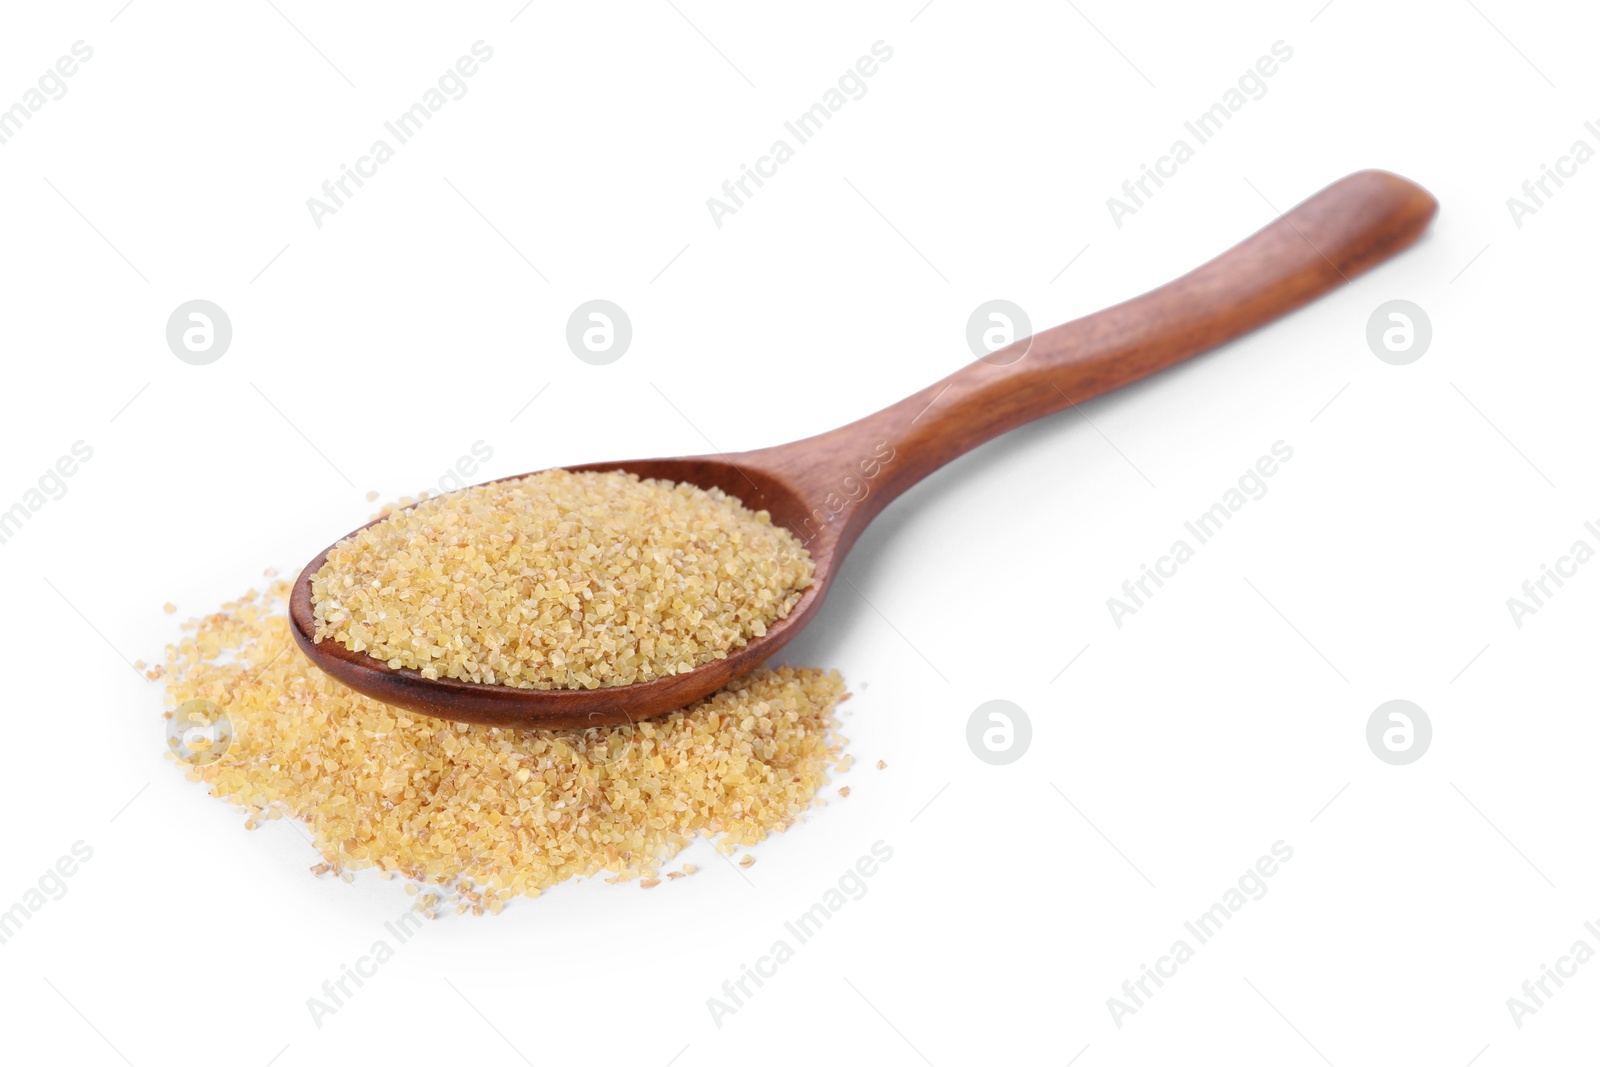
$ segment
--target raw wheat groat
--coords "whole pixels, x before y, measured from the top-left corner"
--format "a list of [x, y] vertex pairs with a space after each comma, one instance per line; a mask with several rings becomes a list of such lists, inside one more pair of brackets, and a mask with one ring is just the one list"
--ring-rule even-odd
[[758, 670], [685, 710], [629, 726], [569, 732], [503, 730], [412, 715], [358, 694], [316, 669], [294, 646], [283, 608], [290, 586], [280, 581], [222, 607], [166, 652], [168, 716], [193, 701], [207, 701], [227, 717], [229, 738], [214, 762], [186, 766], [189, 777], [250, 811], [250, 824], [283, 815], [303, 822], [326, 866], [344, 873], [367, 866], [442, 887], [460, 907], [497, 912], [510, 897], [535, 894], [571, 877], [609, 872], [613, 879], [656, 880], [658, 868], [697, 836], [718, 837], [721, 849], [753, 844], [801, 819], [832, 770], [848, 768], [834, 708], [848, 696], [838, 673], [789, 667]]
[[794, 535], [720, 490], [640, 478], [629, 473], [549, 471], [450, 493], [391, 514], [335, 546], [311, 582], [317, 642], [330, 639], [396, 667], [416, 669], [424, 676], [521, 687], [583, 689], [632, 684], [690, 671], [764, 635], [769, 624], [789, 613], [811, 581], [814, 565]]

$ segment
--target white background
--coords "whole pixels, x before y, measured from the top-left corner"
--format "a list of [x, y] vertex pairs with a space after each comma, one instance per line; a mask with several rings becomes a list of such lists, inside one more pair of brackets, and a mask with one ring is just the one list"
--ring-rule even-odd
[[[1600, 919], [1593, 639], [1600, 567], [1590, 565], [1518, 629], [1505, 602], [1600, 518], [1593, 476], [1595, 162], [1517, 228], [1505, 202], [1600, 119], [1591, 49], [1600, 19], [1580, 5], [1350, 0], [1210, 4], [730, 3], [339, 5], [100, 0], [6, 10], [0, 35], [0, 106], [12, 104], [78, 39], [95, 55], [0, 151], [8, 401], [0, 428], [0, 508], [12, 505], [79, 439], [95, 455], [0, 552], [13, 739], [0, 792], [8, 811], [0, 909], [15, 903], [80, 839], [94, 855], [0, 952], [1, 1041], [14, 1062], [257, 1065], [385, 1060], [674, 1064], [869, 1062], [1412, 1064], [1571, 1062], [1591, 1052], [1600, 963], [1589, 964], [1518, 1029], [1505, 1003]], [[654, 890], [573, 883], [493, 917], [433, 923], [319, 1029], [305, 1003], [408, 905], [397, 883], [309, 877], [315, 854], [288, 824], [255, 831], [162, 760], [161, 692], [124, 661], [157, 658], [182, 619], [294, 568], [385, 500], [429, 486], [478, 440], [494, 448], [483, 478], [587, 460], [747, 449], [812, 434], [878, 409], [963, 365], [968, 313], [995, 296], [1020, 303], [1040, 329], [1135, 295], [1200, 263], [1339, 176], [1372, 165], [1413, 177], [1441, 200], [1438, 223], [1417, 248], [1284, 321], [1151, 381], [1016, 432], [941, 471], [886, 511], [851, 556], [827, 609], [784, 658], [841, 669], [850, 683], [851, 794], [761, 847], [747, 873], [700, 852], [701, 874]], [[1119, 630], [1104, 603], [1280, 439], [1295, 455], [1227, 528]], [[894, 859], [738, 1013], [715, 1026], [706, 1002], [879, 839]], [[304, 205], [481, 38], [495, 54], [429, 125], [319, 230]], [[1105, 202], [1281, 39], [1294, 57], [1142, 210], [1114, 226]], [[719, 229], [704, 204], [881, 39], [895, 54], [827, 127]], [[1228, 926], [1119, 1029], [1106, 1005], [1279, 839], [1295, 854]], [[1370, 312], [1394, 297], [1416, 301], [1433, 320], [1433, 346], [1409, 367], [1380, 363], [1363, 339]], [[595, 368], [566, 350], [567, 315], [596, 296], [624, 306], [636, 334], [624, 359]], [[1435, 740], [1418, 763], [1389, 767], [1366, 748], [1367, 716], [1394, 697], [1426, 708]], [[195, 297], [227, 309], [235, 339], [214, 365], [186, 366], [165, 345], [168, 314]], [[998, 697], [1027, 709], [1033, 746], [1010, 767], [980, 763], [964, 741], [971, 710]]]

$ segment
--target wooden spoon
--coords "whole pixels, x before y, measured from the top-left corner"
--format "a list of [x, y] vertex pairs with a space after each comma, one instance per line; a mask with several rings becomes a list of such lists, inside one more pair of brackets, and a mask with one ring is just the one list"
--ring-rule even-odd
[[1415, 183], [1371, 169], [1339, 180], [1210, 262], [1155, 291], [1000, 349], [894, 405], [841, 428], [789, 444], [744, 453], [587, 464], [572, 470], [625, 470], [645, 477], [723, 489], [753, 509], [764, 509], [805, 544], [815, 563], [814, 581], [788, 616], [769, 625], [766, 635], [690, 672], [632, 685], [592, 689], [539, 689], [424, 678], [412, 669], [394, 669], [364, 652], [351, 652], [335, 639], [314, 642], [311, 579], [326, 561], [327, 549], [306, 565], [293, 587], [290, 610], [294, 639], [317, 667], [360, 693], [402, 708], [447, 719], [504, 727], [562, 729], [614, 725], [668, 713], [707, 696], [769, 658], [816, 617], [847, 552], [865, 527], [889, 502], [931, 472], [999, 434], [1137, 380], [1228, 341], [1282, 316], [1406, 248], [1422, 234], [1438, 209], [1434, 198]]

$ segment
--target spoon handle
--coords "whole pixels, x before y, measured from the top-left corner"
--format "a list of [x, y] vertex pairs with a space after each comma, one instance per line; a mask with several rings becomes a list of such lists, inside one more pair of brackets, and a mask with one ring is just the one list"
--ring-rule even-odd
[[967, 366], [902, 401], [854, 423], [804, 441], [748, 454], [751, 463], [784, 468], [809, 491], [813, 511], [801, 532], [807, 542], [820, 537], [841, 552], [890, 500], [950, 460], [1009, 430], [1147, 376], [1249, 332], [1301, 306], [1408, 247], [1424, 232], [1438, 204], [1421, 186], [1387, 172], [1368, 169], [1335, 182], [1223, 254], [1174, 281], [1134, 299], [1021, 340]]

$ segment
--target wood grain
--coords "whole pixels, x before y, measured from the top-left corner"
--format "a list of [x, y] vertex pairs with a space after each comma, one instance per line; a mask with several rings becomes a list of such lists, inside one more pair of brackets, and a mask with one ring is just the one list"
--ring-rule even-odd
[[303, 570], [291, 594], [291, 628], [298, 644], [321, 669], [360, 692], [403, 708], [449, 719], [506, 727], [581, 728], [636, 721], [680, 708], [715, 691], [775, 653], [816, 616], [845, 554], [872, 518], [899, 494], [951, 460], [1004, 432], [1142, 378], [1243, 335], [1305, 304], [1408, 247], [1420, 237], [1437, 211], [1436, 200], [1416, 184], [1387, 172], [1368, 170], [1337, 181], [1221, 255], [1175, 281], [1129, 301], [1019, 341], [870, 416], [826, 433], [789, 444], [739, 454], [609, 462], [576, 466], [576, 470], [620, 470], [727, 491], [796, 533], [816, 562], [816, 580], [789, 616], [768, 627], [768, 635], [684, 675], [629, 686], [584, 690], [542, 690], [427, 679], [410, 670], [393, 670], [364, 653], [351, 653], [333, 640], [312, 643], [310, 578], [325, 560], [326, 550]]

